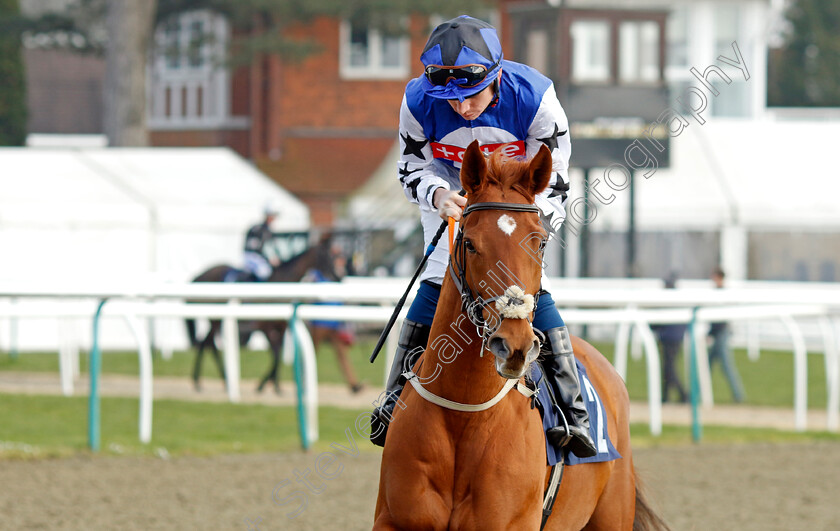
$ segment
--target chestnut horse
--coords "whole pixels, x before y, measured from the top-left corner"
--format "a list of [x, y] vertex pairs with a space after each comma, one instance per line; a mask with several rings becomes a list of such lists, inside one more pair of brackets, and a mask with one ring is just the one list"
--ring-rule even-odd
[[[551, 154], [544, 146], [529, 163], [506, 158], [497, 151], [486, 161], [475, 141], [465, 151], [460, 180], [468, 195], [459, 237], [442, 287], [427, 348], [413, 369], [417, 377], [404, 389], [389, 428], [383, 453], [374, 529], [479, 530], [541, 529], [543, 495], [549, 479], [544, 432], [539, 412], [521, 392], [502, 393], [523, 377], [539, 350], [539, 341], [531, 326], [533, 304], [523, 303], [540, 290], [542, 252], [547, 236], [534, 203], [535, 195], [546, 188], [552, 168]], [[610, 363], [592, 345], [573, 337], [574, 354], [583, 364], [604, 405], [608, 436], [622, 457], [614, 461], [567, 466], [546, 529], [595, 529], [604, 530], [655, 529], [664, 525], [648, 506], [637, 488], [629, 437], [629, 398], [623, 382]], [[499, 285], [500, 268], [526, 293], [507, 298], [491, 292], [490, 286]], [[461, 411], [429, 401], [431, 395], [463, 405], [489, 405], [502, 394], [501, 400], [481, 411]], [[513, 285], [504, 291], [508, 296], [517, 291]]]

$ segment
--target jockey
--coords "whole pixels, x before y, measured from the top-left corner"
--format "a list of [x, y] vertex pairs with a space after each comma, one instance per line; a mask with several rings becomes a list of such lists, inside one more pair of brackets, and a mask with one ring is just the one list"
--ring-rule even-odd
[[[270, 201], [264, 208], [264, 221], [251, 227], [246, 234], [243, 257], [244, 265], [243, 270], [254, 277], [258, 281], [267, 281], [271, 275], [275, 267], [279, 262], [279, 253], [274, 243], [274, 237], [270, 227], [271, 223], [275, 220], [280, 212]], [[268, 249], [273, 253], [269, 258]]]
[[[427, 247], [444, 218], [459, 219], [466, 200], [458, 194], [461, 188], [459, 176], [460, 161], [467, 146], [477, 138], [487, 154], [503, 145], [509, 156], [531, 157], [545, 144], [552, 152], [553, 170], [547, 189], [535, 198], [548, 232], [558, 230], [565, 217], [565, 204], [569, 187], [568, 164], [571, 150], [567, 119], [550, 80], [526, 65], [504, 60], [496, 29], [484, 22], [464, 15], [440, 24], [432, 33], [421, 56], [425, 69], [424, 74], [408, 82], [401, 106], [399, 129], [401, 158], [398, 164], [399, 178], [408, 200], [419, 205]], [[590, 435], [588, 414], [581, 395], [579, 380], [568, 332], [550, 294], [544, 290], [547, 279], [543, 273], [543, 288], [534, 313], [533, 326], [547, 338], [540, 357], [547, 381], [568, 422], [570, 434], [561, 425], [547, 430], [548, 440], [556, 446], [567, 445], [579, 457], [594, 456], [597, 451]], [[449, 260], [449, 246], [444, 237], [432, 253], [420, 278], [421, 282], [400, 333], [398, 347], [388, 380], [385, 398], [373, 414], [373, 433], [382, 432], [373, 443], [384, 445], [384, 431], [377, 426], [388, 424], [405, 380], [400, 374], [410, 369], [427, 342], [442, 282]]]

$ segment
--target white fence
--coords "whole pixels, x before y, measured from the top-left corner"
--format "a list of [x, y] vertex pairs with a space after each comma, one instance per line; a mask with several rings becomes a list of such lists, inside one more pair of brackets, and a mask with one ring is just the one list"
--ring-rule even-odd
[[[208, 317], [223, 319], [224, 349], [229, 400], [239, 400], [239, 348], [235, 325], [236, 319], [289, 319], [296, 304], [298, 318], [385, 324], [407, 283], [406, 279], [356, 279], [342, 283], [212, 284], [136, 283], [105, 284], [94, 282], [0, 282], [0, 319], [12, 320], [58, 318], [90, 321], [100, 300], [107, 300], [102, 315], [125, 320], [136, 341], [140, 363], [140, 439], [147, 442], [151, 436], [152, 376], [148, 318]], [[807, 348], [799, 322], [803, 319], [813, 320], [819, 327], [826, 367], [827, 398], [827, 429], [837, 432], [840, 403], [840, 363], [837, 356], [840, 343], [840, 287], [833, 284], [742, 283], [730, 289], [712, 290], [704, 282], [686, 283], [677, 290], [662, 290], [657, 280], [552, 279], [552, 292], [566, 323], [616, 326], [615, 367], [625, 379], [631, 332], [637, 330], [646, 362], [651, 432], [661, 434], [660, 358], [650, 323], [689, 323], [695, 308], [697, 322], [731, 321], [756, 322], [773, 320], [787, 331], [793, 352], [795, 429], [805, 431], [807, 406]], [[701, 402], [711, 408], [713, 401], [705, 343], [696, 332], [692, 339], [697, 351]], [[78, 346], [65, 341], [58, 345], [63, 390], [72, 393], [74, 356], [78, 356]], [[314, 376], [314, 356], [305, 356], [306, 373]], [[758, 338], [751, 336], [748, 349], [752, 354], [758, 351]], [[308, 397], [309, 415], [317, 406], [317, 395]], [[386, 375], [394, 346], [387, 346]], [[310, 304], [325, 301], [342, 302], [342, 306]], [[317, 423], [309, 433], [317, 437]]]

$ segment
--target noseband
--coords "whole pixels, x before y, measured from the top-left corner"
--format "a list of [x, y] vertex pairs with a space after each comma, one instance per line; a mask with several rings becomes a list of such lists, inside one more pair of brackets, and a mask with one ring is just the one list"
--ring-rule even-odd
[[[521, 293], [512, 295], [507, 289], [504, 293], [486, 299], [480, 295], [474, 295], [474, 291], [469, 285], [466, 278], [466, 256], [467, 252], [464, 235], [464, 222], [467, 216], [473, 212], [483, 210], [497, 210], [517, 212], [529, 212], [539, 214], [539, 208], [533, 204], [527, 204], [496, 202], [480, 202], [467, 205], [462, 214], [462, 218], [456, 239], [453, 247], [449, 270], [451, 276], [461, 296], [462, 304], [462, 310], [476, 327], [478, 334], [482, 339], [482, 356], [486, 346], [486, 342], [499, 327], [505, 317], [504, 312], [498, 311], [498, 321], [493, 328], [488, 327], [483, 316], [483, 312], [486, 306], [503, 298], [506, 303], [510, 304], [510, 299], [519, 304], [524, 304], [526, 298], [532, 296]], [[533, 295], [533, 309], [535, 309], [539, 295], [539, 291]], [[545, 242], [540, 247], [540, 260], [544, 251]]]

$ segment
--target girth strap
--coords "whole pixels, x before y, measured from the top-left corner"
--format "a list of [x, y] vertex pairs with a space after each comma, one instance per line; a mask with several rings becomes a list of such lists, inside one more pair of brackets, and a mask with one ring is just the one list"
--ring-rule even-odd
[[543, 530], [552, 512], [553, 508], [562, 478], [565, 465], [563, 456], [561, 453], [561, 459], [557, 464], [552, 467], [547, 488], [544, 493], [544, 498], [540, 530]]

